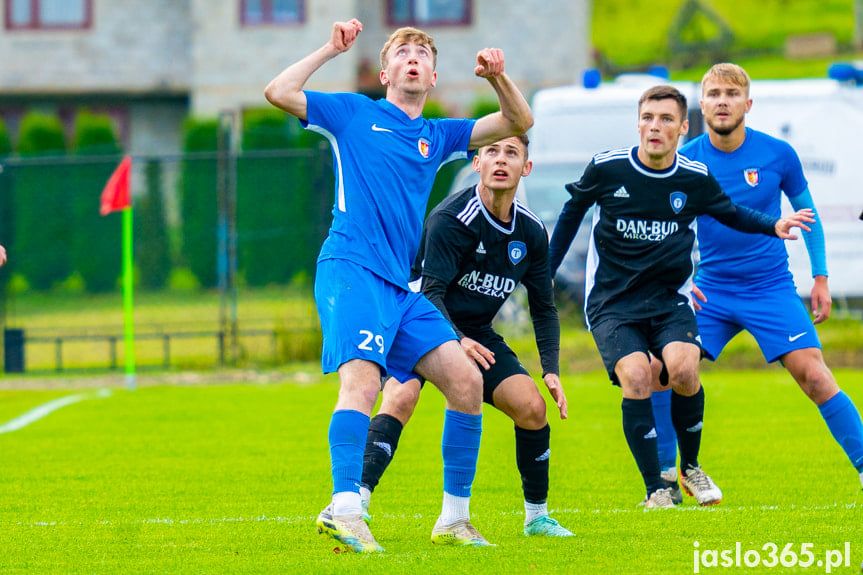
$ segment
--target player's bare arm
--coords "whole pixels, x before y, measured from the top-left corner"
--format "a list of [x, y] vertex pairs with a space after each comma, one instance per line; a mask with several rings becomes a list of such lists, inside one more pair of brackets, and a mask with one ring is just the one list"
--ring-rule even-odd
[[558, 374], [548, 373], [543, 376], [544, 382], [557, 406], [562, 420], [567, 419], [568, 415], [568, 406], [566, 397]]
[[1, 245], [0, 246], [0, 267], [1, 267], [5, 264], [7, 260], [7, 256], [5, 247]]
[[287, 68], [275, 77], [265, 88], [265, 97], [270, 103], [302, 120], [307, 120], [307, 103], [303, 88], [312, 74], [328, 61], [351, 48], [362, 29], [362, 23], [355, 19], [345, 22], [334, 22], [330, 40], [323, 46]]
[[832, 308], [832, 300], [828, 285], [827, 276], [817, 274], [814, 278], [814, 284], [810, 294], [812, 312], [814, 316], [813, 321], [814, 324], [822, 323], [828, 319]]
[[476, 121], [471, 134], [469, 149], [476, 149], [505, 138], [526, 133], [533, 124], [533, 117], [528, 103], [514, 82], [505, 74], [503, 50], [487, 47], [477, 54], [477, 64], [475, 68], [475, 75], [487, 79], [497, 94], [500, 111], [485, 116]]
[[805, 224], [815, 222], [814, 213], [810, 208], [802, 209], [787, 217], [779, 219], [774, 226], [777, 236], [784, 240], [795, 240], [799, 237], [791, 233], [792, 228], [799, 228], [805, 231], [810, 231], [810, 228]]

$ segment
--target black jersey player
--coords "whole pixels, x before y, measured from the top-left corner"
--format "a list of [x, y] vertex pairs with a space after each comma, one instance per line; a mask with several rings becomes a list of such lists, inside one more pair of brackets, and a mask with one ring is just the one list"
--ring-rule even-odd
[[[421, 291], [451, 320], [465, 353], [481, 367], [484, 381], [484, 401], [506, 413], [515, 423], [516, 458], [525, 497], [525, 535], [572, 536], [571, 532], [549, 516], [547, 508], [550, 433], [544, 400], [536, 385], [513, 352], [491, 325], [494, 317], [519, 283], [525, 285], [546, 387], [558, 406], [562, 420], [567, 417], [567, 403], [558, 372], [559, 326], [548, 263], [548, 235], [543, 222], [514, 197], [521, 177], [530, 173], [526, 136], [508, 138], [479, 149], [472, 162], [481, 182], [446, 199], [432, 211], [425, 223], [419, 251], [412, 270], [413, 288]], [[419, 397], [422, 382], [418, 377], [401, 383], [391, 378], [385, 382], [381, 407], [370, 426], [366, 447], [361, 491], [365, 505], [393, 456], [401, 431], [411, 416]]]
[[651, 373], [648, 351], [664, 362], [672, 390], [672, 418], [681, 458], [681, 484], [702, 506], [720, 502], [721, 491], [698, 463], [705, 399], [698, 372], [701, 349], [695, 317], [688, 299], [694, 267], [692, 255], [697, 215], [708, 214], [724, 224], [744, 232], [761, 233], [792, 240], [791, 227], [807, 228], [803, 222], [813, 222], [810, 210], [802, 210], [789, 218], [779, 219], [733, 204], [704, 165], [676, 153], [679, 138], [688, 131], [686, 98], [672, 86], [658, 86], [645, 91], [638, 103], [639, 146], [596, 154], [579, 181], [565, 186], [572, 196], [564, 206], [550, 242], [550, 262], [552, 275], [560, 264], [587, 210], [596, 203], [587, 264], [585, 309], [587, 321], [611, 380], [622, 387], [623, 432], [646, 484], [646, 507], [672, 507], [671, 494], [660, 475], [651, 399]]

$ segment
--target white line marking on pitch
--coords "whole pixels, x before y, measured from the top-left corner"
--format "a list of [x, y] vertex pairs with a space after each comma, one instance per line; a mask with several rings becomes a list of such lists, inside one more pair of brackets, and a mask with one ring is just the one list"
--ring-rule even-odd
[[[214, 525], [234, 523], [248, 523], [271, 522], [292, 524], [313, 522], [317, 516], [297, 516], [289, 517], [260, 515], [262, 516], [175, 519], [164, 517], [125, 521], [95, 521], [100, 525], [114, 526], [123, 524], [198, 525]], [[712, 513], [732, 513], [736, 511], [787, 511], [792, 510], [809, 511], [844, 510], [856, 509], [860, 506], [856, 502], [818, 505], [770, 505], [711, 507], [686, 506], [676, 508], [681, 511]], [[627, 509], [615, 509], [551, 509], [552, 513], [578, 514], [583, 513], [612, 515], [630, 513], [652, 513], [641, 508]], [[26, 525], [30, 527], [68, 525], [84, 525], [85, 522], [72, 522], [42, 521], [29, 523], [19, 522], [18, 525]], [[423, 518], [422, 514], [411, 515], [383, 513], [374, 516], [388, 519]], [[521, 515], [523, 511], [503, 511], [495, 515]], [[482, 518], [483, 514], [471, 514]], [[437, 515], [428, 517], [433, 520]], [[490, 517], [488, 513], [483, 517]]]
[[112, 395], [111, 389], [103, 388], [93, 392], [76, 394], [63, 397], [50, 401], [31, 410], [15, 418], [0, 426], [0, 434], [12, 432], [20, 429], [40, 419], [61, 408], [71, 404], [86, 400], [105, 398]]

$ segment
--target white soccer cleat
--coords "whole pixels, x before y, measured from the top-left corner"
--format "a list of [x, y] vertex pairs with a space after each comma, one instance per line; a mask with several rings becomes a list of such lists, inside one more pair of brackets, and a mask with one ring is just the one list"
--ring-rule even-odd
[[674, 508], [675, 504], [672, 500], [670, 488], [661, 488], [652, 493], [642, 502], [638, 504], [646, 509], [653, 509]]
[[695, 467], [689, 466], [688, 470], [680, 472], [680, 483], [687, 494], [696, 498], [697, 503], [701, 506], [714, 505], [720, 503], [722, 498], [722, 492], [709, 476], [704, 473], [701, 467]]
[[368, 553], [385, 551], [375, 540], [361, 514], [336, 516], [332, 512], [332, 505], [330, 504], [318, 516], [316, 523], [318, 532], [335, 539], [345, 545], [349, 550], [360, 553]]
[[495, 546], [487, 541], [471, 524], [466, 518], [449, 525], [441, 525], [439, 518], [433, 529], [431, 540], [434, 544], [443, 545], [470, 546]]

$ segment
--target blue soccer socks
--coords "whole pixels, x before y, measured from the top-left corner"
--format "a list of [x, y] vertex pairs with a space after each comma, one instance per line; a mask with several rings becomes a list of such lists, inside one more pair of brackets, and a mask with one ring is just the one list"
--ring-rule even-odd
[[653, 410], [655, 427], [657, 435], [657, 448], [660, 465], [663, 470], [676, 467], [677, 457], [677, 438], [671, 418], [671, 398], [672, 390], [670, 389], [651, 393], [651, 401]]
[[442, 441], [442, 450], [445, 492], [458, 497], [470, 497], [472, 484], [475, 476], [482, 429], [482, 415], [472, 415], [446, 409], [445, 414]]
[[363, 456], [370, 420], [369, 416], [354, 410], [337, 410], [332, 415], [328, 434], [333, 482], [333, 493], [348, 492], [359, 493], [359, 488], [363, 467]]
[[845, 392], [841, 391], [822, 404], [818, 408], [832, 435], [842, 448], [859, 473], [863, 473], [863, 425], [860, 414], [852, 401]]

